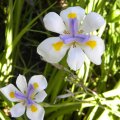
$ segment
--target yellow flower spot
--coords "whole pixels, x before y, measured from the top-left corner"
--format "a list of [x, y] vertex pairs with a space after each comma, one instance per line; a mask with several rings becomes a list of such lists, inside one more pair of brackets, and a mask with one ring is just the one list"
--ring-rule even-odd
[[10, 92], [9, 95], [11, 98], [15, 98], [15, 93], [14, 92]]
[[92, 49], [95, 48], [97, 43], [95, 42], [97, 41], [91, 40], [90, 40], [86, 42], [86, 45], [90, 46]]
[[52, 45], [55, 50], [57, 51], [61, 50], [61, 49], [64, 44], [62, 41], [58, 41], [60, 42], [55, 43]]
[[36, 112], [38, 109], [35, 105], [31, 105], [30, 108], [32, 112]]
[[68, 18], [72, 18], [72, 19], [77, 17], [77, 14], [75, 13], [69, 13], [68, 16]]
[[39, 86], [37, 82], [35, 82], [34, 84], [33, 82], [34, 89], [37, 89]]

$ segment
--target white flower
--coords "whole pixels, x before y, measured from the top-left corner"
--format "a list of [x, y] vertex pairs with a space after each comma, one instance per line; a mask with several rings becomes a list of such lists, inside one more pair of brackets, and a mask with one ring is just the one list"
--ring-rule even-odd
[[32, 76], [28, 84], [28, 86], [25, 77], [22, 75], [20, 75], [17, 77], [16, 84], [19, 89], [19, 90], [13, 85], [11, 84], [7, 85], [7, 86], [0, 89], [1, 91], [10, 101], [15, 102], [20, 102], [13, 106], [10, 111], [13, 118], [14, 117], [19, 117], [24, 114], [25, 110], [26, 111], [27, 117], [32, 120], [43, 120], [45, 112], [43, 107], [36, 103], [39, 103], [43, 101], [47, 95], [45, 91], [44, 90], [47, 86], [47, 82], [44, 76], [40, 75], [38, 75]]
[[57, 37], [52, 37], [48, 38], [41, 43], [38, 47], [37, 50], [38, 54], [42, 56], [44, 60], [50, 63], [58, 63], [65, 55], [67, 51], [68, 50], [69, 50], [68, 53], [67, 62], [70, 68], [74, 70], [78, 70], [84, 62], [85, 57], [85, 53], [89, 59], [94, 63], [98, 65], [101, 64], [101, 57], [105, 49], [104, 43], [102, 39], [101, 38], [97, 36], [91, 35], [91, 33], [101, 27], [105, 22], [102, 16], [94, 12], [91, 12], [85, 16], [85, 11], [81, 7], [75, 6], [77, 7], [70, 7], [62, 11], [61, 10], [60, 16], [54, 12], [51, 12], [46, 15], [43, 20], [44, 22], [45, 27], [47, 30], [55, 32], [61, 34]]

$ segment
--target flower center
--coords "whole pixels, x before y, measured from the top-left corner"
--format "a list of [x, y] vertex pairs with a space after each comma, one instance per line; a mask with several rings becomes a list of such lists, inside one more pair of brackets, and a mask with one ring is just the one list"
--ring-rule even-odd
[[79, 26], [78, 23], [77, 17], [76, 13], [70, 13], [68, 14], [69, 22], [69, 27], [68, 25], [69, 29], [69, 32], [67, 32], [63, 35], [60, 35], [60, 37], [63, 41], [65, 44], [70, 44], [68, 43], [76, 42], [83, 43], [89, 40], [90, 36], [91, 35], [87, 35], [79, 33], [78, 26]]
[[28, 89], [26, 95], [22, 94], [24, 93], [19, 92], [15, 92], [15, 97], [23, 101], [28, 105], [32, 105], [34, 103], [33, 98], [34, 98], [33, 95], [34, 91], [34, 87], [31, 83], [28, 87]]

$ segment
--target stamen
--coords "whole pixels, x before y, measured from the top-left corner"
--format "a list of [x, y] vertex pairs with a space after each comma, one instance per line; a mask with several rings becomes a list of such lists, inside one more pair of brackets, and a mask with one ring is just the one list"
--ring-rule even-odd
[[70, 32], [65, 30], [64, 33], [65, 34], [70, 34]]
[[79, 30], [78, 32], [79, 34], [85, 32], [83, 30]]
[[77, 47], [76, 46], [76, 42], [73, 42], [73, 48]]

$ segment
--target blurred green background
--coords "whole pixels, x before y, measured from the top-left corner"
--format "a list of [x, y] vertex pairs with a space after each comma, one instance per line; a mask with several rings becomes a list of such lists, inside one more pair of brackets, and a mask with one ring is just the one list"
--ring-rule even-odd
[[[39, 74], [44, 74], [48, 81], [48, 86], [47, 90], [48, 96], [43, 104], [45, 108], [46, 112], [45, 116], [45, 120], [120, 120], [120, 46], [120, 0], [0, 0], [0, 88], [3, 87], [9, 83], [15, 84], [16, 77], [20, 74], [22, 74], [26, 76], [28, 80], [32, 75]], [[104, 39], [105, 45], [105, 52], [102, 58], [102, 64], [99, 66], [94, 65], [86, 61], [84, 65], [80, 70], [76, 72], [70, 70], [69, 71], [64, 59], [61, 63], [65, 68], [58, 66], [49, 64], [40, 59], [40, 56], [37, 54], [36, 49], [39, 43], [45, 39], [51, 36], [57, 36], [57, 34], [45, 30], [42, 19], [43, 19], [44, 15], [51, 11], [57, 12], [59, 14], [61, 10], [62, 10], [70, 6], [79, 6], [85, 9], [87, 14], [91, 11], [97, 12], [103, 16], [107, 23], [99, 30], [96, 33]], [[0, 93], [0, 120], [14, 120], [14, 118], [10, 118], [9, 108], [15, 104], [11, 103]], [[27, 120], [25, 115], [15, 120]]]

